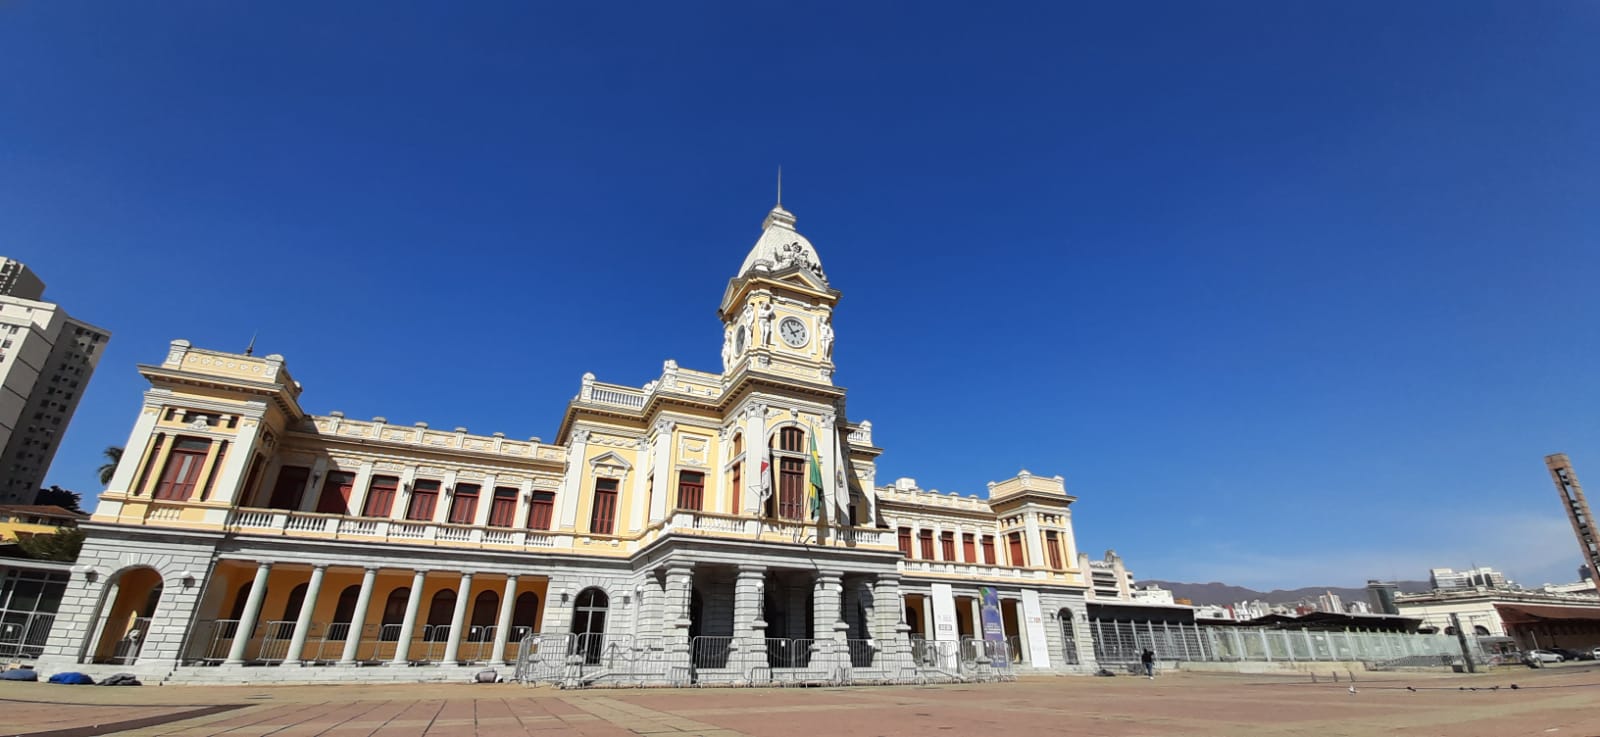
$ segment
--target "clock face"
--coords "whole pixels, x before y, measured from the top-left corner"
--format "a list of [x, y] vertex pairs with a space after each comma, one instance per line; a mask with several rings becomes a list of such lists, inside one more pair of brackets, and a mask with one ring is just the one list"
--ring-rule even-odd
[[808, 337], [808, 332], [804, 323], [799, 319], [792, 317], [786, 317], [780, 322], [779, 331], [784, 342], [792, 347], [798, 348], [806, 344]]
[[741, 354], [744, 352], [747, 339], [747, 331], [745, 327], [741, 325], [736, 332], [735, 343], [735, 354]]

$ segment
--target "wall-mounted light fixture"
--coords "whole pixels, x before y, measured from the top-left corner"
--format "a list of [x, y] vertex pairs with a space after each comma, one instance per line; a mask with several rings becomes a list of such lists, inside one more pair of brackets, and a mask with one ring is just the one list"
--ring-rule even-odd
[[311, 474], [311, 484], [314, 489], [322, 477], [322, 472], [318, 471]]
[[569, 594], [563, 591], [560, 595], [560, 600], [563, 605], [567, 604], [569, 601]]
[[194, 575], [188, 571], [183, 571], [179, 576], [181, 585], [185, 589], [192, 588], [195, 584], [196, 580]]

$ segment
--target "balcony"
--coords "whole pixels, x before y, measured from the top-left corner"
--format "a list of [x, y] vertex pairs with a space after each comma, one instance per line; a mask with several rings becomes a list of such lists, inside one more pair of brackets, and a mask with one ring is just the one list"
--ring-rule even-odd
[[680, 511], [637, 532], [614, 535], [567, 531], [547, 531], [354, 516], [259, 508], [229, 508], [203, 503], [143, 499], [139, 505], [127, 505], [121, 514], [103, 521], [161, 527], [219, 528], [240, 534], [512, 551], [544, 551], [559, 550], [610, 556], [629, 554], [666, 535], [709, 536], [775, 543], [801, 543], [825, 547], [867, 547], [891, 550], [897, 545], [892, 529], [833, 527], [788, 520], [761, 519], [704, 512]]
[[428, 521], [407, 521], [264, 509], [233, 509], [227, 525], [229, 530], [246, 533], [399, 543], [525, 550], [568, 548], [572, 547], [572, 535], [520, 529], [447, 524]]
[[1034, 568], [1023, 568], [962, 562], [903, 559], [898, 565], [900, 572], [910, 574], [926, 574], [1009, 580], [1041, 580], [1071, 583], [1075, 577], [1072, 571]]

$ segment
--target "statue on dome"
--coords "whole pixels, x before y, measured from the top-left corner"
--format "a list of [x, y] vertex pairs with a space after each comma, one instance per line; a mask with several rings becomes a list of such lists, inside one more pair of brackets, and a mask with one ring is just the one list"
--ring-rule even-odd
[[770, 346], [772, 342], [773, 321], [775, 312], [770, 301], [768, 302], [763, 302], [758, 312], [758, 317], [761, 328], [761, 344], [765, 346]]

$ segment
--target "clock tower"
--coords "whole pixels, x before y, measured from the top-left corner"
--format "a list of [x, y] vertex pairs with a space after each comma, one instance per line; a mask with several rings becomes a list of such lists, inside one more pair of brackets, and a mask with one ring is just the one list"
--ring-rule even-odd
[[840, 293], [830, 287], [812, 243], [795, 229], [795, 217], [778, 203], [763, 221], [761, 235], [727, 288], [718, 313], [724, 325], [723, 370], [726, 375], [741, 371], [775, 374], [801, 381], [831, 385], [834, 367], [832, 357], [834, 335], [831, 316]]

